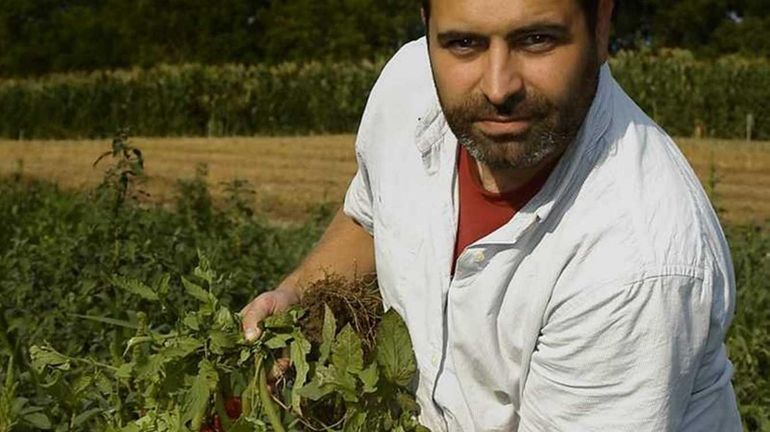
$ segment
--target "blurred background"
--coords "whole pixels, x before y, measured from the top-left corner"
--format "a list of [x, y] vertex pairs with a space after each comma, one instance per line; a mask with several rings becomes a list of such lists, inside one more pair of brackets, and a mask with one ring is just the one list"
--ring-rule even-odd
[[[37, 76], [50, 73], [153, 66], [160, 64], [202, 63], [207, 64], [274, 64], [288, 61], [374, 59], [388, 56], [404, 43], [421, 35], [423, 31], [416, 0], [226, 0], [215, 2], [188, 0], [4, 0], [0, 6], [0, 77]], [[619, 0], [617, 7], [612, 50], [676, 48], [688, 50], [699, 58], [713, 58], [729, 54], [739, 54], [751, 57], [770, 55], [770, 7], [766, 0]]]

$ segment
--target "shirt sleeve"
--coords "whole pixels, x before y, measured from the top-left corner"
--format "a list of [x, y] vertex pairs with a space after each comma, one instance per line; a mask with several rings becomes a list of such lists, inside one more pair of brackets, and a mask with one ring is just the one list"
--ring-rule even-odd
[[681, 426], [709, 336], [712, 294], [709, 286], [701, 278], [679, 275], [666, 275], [648, 278], [624, 285], [610, 285], [582, 291], [556, 308], [547, 318], [530, 363], [530, 371], [523, 391], [519, 431], [675, 431]]
[[358, 167], [357, 171], [349, 186], [345, 196], [343, 209], [344, 213], [355, 220], [368, 232], [373, 235], [374, 228], [373, 223], [372, 190], [368, 171], [365, 159], [360, 149], [360, 138], [356, 145], [356, 156]]

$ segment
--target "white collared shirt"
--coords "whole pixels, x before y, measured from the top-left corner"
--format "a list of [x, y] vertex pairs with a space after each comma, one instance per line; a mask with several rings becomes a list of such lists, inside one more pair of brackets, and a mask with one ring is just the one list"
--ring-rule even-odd
[[598, 91], [583, 128], [539, 193], [504, 226], [469, 246], [459, 257], [454, 277], [450, 276], [457, 225], [456, 160], [457, 141], [447, 126], [437, 99], [424, 38], [404, 46], [386, 66], [371, 93], [355, 144], [359, 168], [346, 195], [344, 210], [374, 235], [377, 274], [384, 303], [400, 312], [409, 329], [418, 365], [417, 398], [422, 410], [419, 420], [433, 431], [736, 431], [742, 429], [730, 380], [733, 372], [723, 343], [734, 309], [734, 276], [728, 247], [717, 219], [698, 180], [672, 140], [641, 111], [614, 81], [607, 65], [602, 68]]

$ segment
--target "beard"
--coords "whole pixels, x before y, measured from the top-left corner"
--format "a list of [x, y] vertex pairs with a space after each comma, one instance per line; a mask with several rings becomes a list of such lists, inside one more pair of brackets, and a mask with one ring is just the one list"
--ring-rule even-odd
[[[584, 121], [594, 97], [598, 81], [598, 66], [587, 65], [573, 86], [572, 97], [561, 103], [557, 103], [534, 91], [523, 91], [511, 95], [501, 104], [497, 105], [492, 103], [481, 93], [470, 95], [458, 104], [448, 105], [442, 101], [442, 108], [449, 127], [463, 146], [473, 158], [493, 169], [514, 169], [535, 167], [561, 153], [574, 141]], [[473, 124], [488, 117], [501, 117], [516, 119], [527, 119], [530, 125], [524, 132], [517, 134], [489, 135], [476, 128]]]

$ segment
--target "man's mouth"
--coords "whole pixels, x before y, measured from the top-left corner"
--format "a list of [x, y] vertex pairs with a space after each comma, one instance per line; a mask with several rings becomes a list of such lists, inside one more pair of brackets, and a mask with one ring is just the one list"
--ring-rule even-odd
[[478, 120], [475, 123], [478, 129], [484, 134], [488, 136], [515, 135], [522, 135], [531, 127], [532, 121], [531, 117], [489, 117]]

